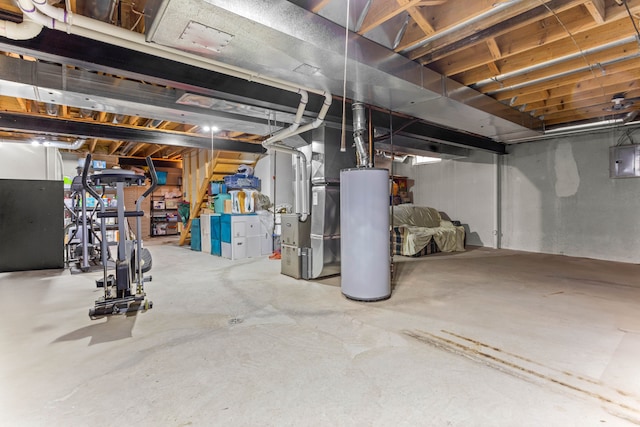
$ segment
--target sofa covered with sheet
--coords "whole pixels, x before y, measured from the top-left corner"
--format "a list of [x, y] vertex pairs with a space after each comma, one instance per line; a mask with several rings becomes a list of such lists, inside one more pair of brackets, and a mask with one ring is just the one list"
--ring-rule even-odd
[[403, 204], [390, 207], [392, 229], [391, 236], [391, 249], [394, 254], [408, 256], [419, 256], [439, 252], [456, 252], [465, 250], [465, 229], [456, 222], [443, 219], [440, 213], [434, 208], [418, 206], [411, 204]]

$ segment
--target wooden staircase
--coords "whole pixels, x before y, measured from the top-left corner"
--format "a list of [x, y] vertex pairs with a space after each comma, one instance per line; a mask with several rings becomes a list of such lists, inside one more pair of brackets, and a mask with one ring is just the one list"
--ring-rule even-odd
[[235, 173], [239, 165], [244, 164], [254, 167], [261, 155], [250, 153], [236, 153], [217, 151], [212, 160], [211, 165], [207, 165], [209, 171], [200, 184], [196, 197], [192, 199], [189, 218], [180, 235], [179, 245], [182, 246], [190, 239], [190, 235], [192, 224], [192, 220], [199, 217], [203, 210], [208, 204], [208, 189], [211, 181], [221, 180], [226, 176]]
[[207, 194], [208, 187], [214, 173], [213, 174], [213, 170], [210, 175], [204, 179], [198, 191], [197, 195], [196, 202], [191, 205], [190, 213], [189, 218], [186, 224], [181, 233], [179, 242], [179, 246], [183, 246], [186, 242], [190, 235], [192, 224], [192, 219], [199, 217], [202, 210], [205, 205], [208, 203]]

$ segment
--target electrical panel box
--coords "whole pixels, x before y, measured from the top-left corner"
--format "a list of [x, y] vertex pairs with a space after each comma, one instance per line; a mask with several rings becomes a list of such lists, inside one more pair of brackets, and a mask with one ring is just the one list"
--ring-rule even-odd
[[625, 145], [610, 147], [610, 178], [621, 178], [640, 177], [640, 144], [635, 144], [631, 145]]

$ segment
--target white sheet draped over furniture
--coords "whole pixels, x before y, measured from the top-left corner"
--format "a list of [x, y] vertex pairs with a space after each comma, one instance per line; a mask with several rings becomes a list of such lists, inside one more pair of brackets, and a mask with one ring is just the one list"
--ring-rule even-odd
[[[392, 225], [393, 229], [392, 238], [394, 245], [393, 250], [395, 254], [407, 256], [415, 256], [421, 253], [464, 251], [465, 233], [464, 227], [455, 225], [450, 221], [443, 219], [438, 211], [434, 208], [417, 206], [410, 204], [403, 204], [392, 207]], [[432, 250], [424, 251], [430, 244], [435, 246]]]

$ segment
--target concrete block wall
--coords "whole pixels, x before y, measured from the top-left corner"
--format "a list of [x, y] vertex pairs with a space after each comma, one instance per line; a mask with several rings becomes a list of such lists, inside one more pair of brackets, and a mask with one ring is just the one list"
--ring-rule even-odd
[[[395, 174], [408, 176], [413, 182], [412, 190], [415, 204], [433, 207], [466, 224], [469, 244], [534, 252], [556, 254], [624, 262], [640, 263], [640, 178], [613, 179], [609, 177], [609, 147], [632, 141], [624, 136], [628, 129], [617, 129], [513, 145], [508, 146], [508, 154], [500, 157], [484, 152], [475, 152], [467, 159], [445, 160], [440, 163], [414, 166], [403, 164], [395, 165]], [[640, 142], [640, 132], [637, 137], [631, 136]]]
[[609, 177], [609, 147], [630, 141], [624, 135], [625, 130], [610, 130], [594, 133], [515, 145], [509, 148], [510, 154], [504, 157], [502, 188], [503, 248], [636, 263], [640, 262], [640, 178], [613, 179]]
[[467, 232], [467, 245], [497, 247], [497, 241], [497, 176], [496, 155], [489, 153], [478, 151], [472, 153], [470, 157], [462, 159], [446, 159], [438, 163], [420, 165], [394, 164], [394, 174], [408, 176], [413, 182], [413, 186], [409, 189], [413, 194], [414, 205], [432, 207], [447, 214], [451, 219], [461, 221]]

